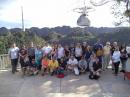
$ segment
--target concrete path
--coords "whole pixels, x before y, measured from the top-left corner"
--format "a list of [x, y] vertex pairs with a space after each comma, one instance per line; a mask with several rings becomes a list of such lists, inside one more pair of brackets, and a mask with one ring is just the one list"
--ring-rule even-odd
[[1, 71], [0, 74], [0, 97], [130, 97], [130, 80], [125, 80], [123, 79], [123, 75], [121, 72], [118, 76], [114, 76], [112, 73], [111, 69], [108, 70], [103, 72], [101, 77], [98, 81], [92, 80], [91, 81], [88, 77], [88, 74], [86, 74], [79, 76], [74, 76], [73, 74], [69, 75], [62, 79], [59, 79], [54, 76], [53, 77], [48, 75], [46, 75], [43, 77], [39, 75], [37, 76], [26, 77], [22, 78], [20, 72], [14, 75], [9, 71]]

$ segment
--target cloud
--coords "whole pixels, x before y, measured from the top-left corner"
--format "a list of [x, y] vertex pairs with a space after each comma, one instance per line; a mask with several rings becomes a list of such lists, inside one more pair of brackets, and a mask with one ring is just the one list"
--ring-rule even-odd
[[[22, 26], [22, 24], [17, 22], [18, 23], [14, 22], [11, 22], [0, 20], [0, 27], [15, 28], [21, 28]], [[30, 23], [26, 23], [25, 26], [26, 27], [28, 28], [29, 24]]]
[[14, 0], [0, 0], [0, 4], [4, 4], [9, 3], [13, 1], [16, 1]]
[[5, 7], [11, 4], [12, 3], [16, 2], [16, 0], [0, 0], [0, 10], [1, 10]]

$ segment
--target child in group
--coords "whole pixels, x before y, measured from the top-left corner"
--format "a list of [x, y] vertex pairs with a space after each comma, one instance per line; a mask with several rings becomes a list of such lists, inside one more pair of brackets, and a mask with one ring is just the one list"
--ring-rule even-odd
[[22, 76], [26, 76], [24, 75], [28, 74], [28, 70], [30, 63], [28, 56], [26, 56], [23, 61], [22, 72]]
[[83, 55], [81, 58], [81, 59], [78, 64], [78, 67], [80, 71], [80, 73], [85, 73], [85, 72], [87, 68], [87, 63]]
[[71, 70], [74, 71], [75, 76], [76, 75], [79, 75], [78, 65], [78, 61], [72, 54], [67, 63], [67, 70]]
[[40, 71], [41, 69], [41, 60], [43, 55], [43, 51], [41, 50], [41, 46], [39, 45], [38, 44], [35, 50], [35, 62], [37, 66], [37, 70]]
[[32, 59], [30, 64], [29, 67], [29, 75], [34, 75], [38, 74], [37, 64], [35, 63], [35, 59]]
[[61, 67], [65, 70], [66, 70], [67, 62], [68, 61], [64, 58], [60, 58], [62, 59], [59, 61], [60, 68]]
[[90, 73], [89, 78], [92, 79], [98, 80], [100, 77], [100, 73], [102, 69], [101, 63], [100, 63], [98, 58], [97, 58], [95, 54], [94, 53], [91, 57], [91, 62]]
[[50, 60], [49, 59], [49, 64], [48, 64], [51, 75], [52, 77], [55, 73], [56, 74], [57, 69], [59, 66], [59, 64], [55, 57], [51, 57], [53, 58]]
[[47, 56], [43, 56], [41, 64], [42, 64], [42, 68], [41, 73], [42, 71], [42, 77], [46, 71], [49, 72], [49, 67], [48, 69], [49, 62], [49, 58], [48, 60]]

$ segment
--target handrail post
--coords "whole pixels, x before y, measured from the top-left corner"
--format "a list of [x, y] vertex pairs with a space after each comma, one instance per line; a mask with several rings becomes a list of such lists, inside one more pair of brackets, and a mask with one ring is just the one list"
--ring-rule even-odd
[[3, 69], [7, 69], [11, 66], [9, 66], [11, 63], [9, 59], [9, 58], [8, 54], [3, 54], [1, 55], [0, 56], [0, 70]]

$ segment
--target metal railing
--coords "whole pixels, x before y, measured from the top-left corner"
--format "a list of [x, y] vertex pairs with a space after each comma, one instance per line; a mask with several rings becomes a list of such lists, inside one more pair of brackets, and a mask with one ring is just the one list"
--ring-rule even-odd
[[2, 69], [6, 69], [10, 68], [11, 64], [11, 62], [9, 58], [9, 55], [7, 54], [3, 54], [1, 55], [0, 56], [0, 71]]

